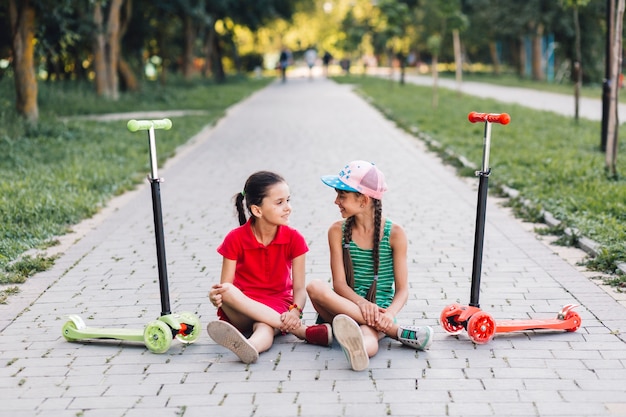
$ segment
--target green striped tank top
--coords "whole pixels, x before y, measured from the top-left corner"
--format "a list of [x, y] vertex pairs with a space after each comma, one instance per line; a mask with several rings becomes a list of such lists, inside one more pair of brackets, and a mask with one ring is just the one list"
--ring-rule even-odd
[[[383, 238], [380, 242], [380, 246], [379, 255], [380, 259], [376, 298], [377, 305], [382, 308], [386, 308], [391, 304], [394, 294], [394, 274], [392, 250], [389, 241], [392, 224], [391, 220], [386, 219], [384, 226]], [[353, 241], [350, 241], [350, 253], [352, 260], [355, 278], [354, 283], [354, 290], [360, 296], [365, 297], [370, 286], [374, 278], [374, 269], [371, 249], [362, 249], [356, 245]]]

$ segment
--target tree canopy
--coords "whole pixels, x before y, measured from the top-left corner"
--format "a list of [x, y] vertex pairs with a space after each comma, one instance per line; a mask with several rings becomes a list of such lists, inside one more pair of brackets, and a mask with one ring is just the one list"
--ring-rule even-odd
[[[442, 65], [461, 65], [469, 71], [476, 62], [496, 74], [506, 69], [516, 72], [519, 76], [545, 79], [548, 59], [552, 64], [556, 81], [574, 80], [573, 63], [578, 61], [583, 69], [582, 82], [600, 84], [603, 79], [606, 2], [582, 0], [530, 0], [522, 2], [507, 0], [176, 0], [165, 2], [142, 0], [92, 0], [88, 2], [37, 0], [11, 0], [0, 5], [0, 76], [10, 75], [16, 80], [17, 110], [36, 120], [36, 111], [28, 110], [37, 88], [25, 88], [19, 84], [33, 82], [28, 71], [32, 70], [34, 82], [72, 80], [82, 80], [94, 83], [94, 92], [106, 99], [116, 99], [120, 90], [139, 89], [140, 80], [152, 78], [166, 83], [168, 73], [175, 72], [185, 77], [210, 76], [223, 83], [227, 72], [248, 71], [259, 65], [271, 66], [271, 59], [283, 46], [291, 49], [296, 57], [309, 47], [330, 51], [336, 57], [388, 66], [398, 59], [402, 65], [411, 56], [411, 65], [430, 64], [434, 58]], [[455, 41], [460, 49], [455, 57]], [[577, 17], [570, 11], [576, 7]]]

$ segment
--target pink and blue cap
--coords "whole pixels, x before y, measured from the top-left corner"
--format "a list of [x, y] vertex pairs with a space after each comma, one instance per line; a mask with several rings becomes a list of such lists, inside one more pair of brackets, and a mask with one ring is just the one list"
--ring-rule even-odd
[[384, 175], [373, 163], [361, 160], [357, 160], [349, 163], [340, 171], [338, 175], [327, 175], [320, 178], [327, 185], [338, 190], [360, 193], [379, 200], [382, 199], [383, 193], [387, 190], [387, 186], [385, 182]]

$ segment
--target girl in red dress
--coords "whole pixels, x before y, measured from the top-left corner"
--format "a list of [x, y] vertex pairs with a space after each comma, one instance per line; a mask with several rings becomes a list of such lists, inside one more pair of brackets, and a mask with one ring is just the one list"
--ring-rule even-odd
[[306, 326], [301, 323], [302, 309], [306, 301], [305, 278], [305, 256], [308, 248], [302, 235], [296, 230], [288, 226], [291, 211], [289, 186], [280, 175], [266, 171], [261, 171], [249, 176], [242, 192], [235, 195], [235, 204], [238, 214], [240, 226], [228, 233], [218, 250], [223, 257], [220, 283], [213, 286], [209, 293], [210, 302], [217, 308], [218, 320], [209, 323], [207, 330], [213, 340], [232, 351], [245, 363], [255, 363], [260, 353], [271, 348], [275, 335], [289, 333], [312, 344], [328, 346], [332, 343], [332, 330], [329, 324]]

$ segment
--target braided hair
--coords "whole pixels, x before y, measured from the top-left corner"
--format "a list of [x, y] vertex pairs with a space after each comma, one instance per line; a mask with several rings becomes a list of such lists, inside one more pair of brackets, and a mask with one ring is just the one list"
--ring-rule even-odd
[[[382, 200], [372, 198], [374, 209], [374, 215], [373, 248], [372, 253], [374, 272], [374, 278], [367, 293], [366, 298], [369, 302], [376, 303], [376, 295], [378, 274], [380, 259], [379, 255], [380, 245], [380, 235], [382, 219]], [[350, 287], [354, 289], [354, 272], [352, 259], [350, 253], [350, 242], [352, 239], [352, 230], [355, 220], [353, 215], [346, 219], [344, 226], [342, 248], [344, 268], [346, 277], [346, 281]]]

